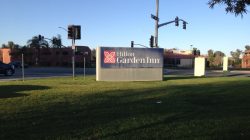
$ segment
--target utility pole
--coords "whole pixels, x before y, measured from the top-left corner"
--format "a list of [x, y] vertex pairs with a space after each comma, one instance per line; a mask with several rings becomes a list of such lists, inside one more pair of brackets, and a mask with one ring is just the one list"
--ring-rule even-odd
[[159, 0], [156, 0], [156, 14], [155, 27], [155, 48], [158, 48], [158, 30], [159, 16]]
[[[176, 27], [177, 26], [179, 25], [179, 21], [182, 21], [183, 23], [183, 29], [186, 29], [186, 24], [188, 24], [185, 20], [181, 19], [177, 18], [179, 17], [174, 18], [176, 19], [168, 22], [167, 22], [159, 24], [159, 0], [156, 0], [156, 15], [151, 14], [151, 18], [155, 20], [155, 29], [154, 46], [152, 45], [153, 46], [149, 45], [152, 47], [159, 48], [158, 43], [158, 29], [163, 26], [173, 23], [175, 23]], [[151, 36], [150, 41], [151, 42], [152, 38]], [[153, 43], [149, 43], [151, 44]]]

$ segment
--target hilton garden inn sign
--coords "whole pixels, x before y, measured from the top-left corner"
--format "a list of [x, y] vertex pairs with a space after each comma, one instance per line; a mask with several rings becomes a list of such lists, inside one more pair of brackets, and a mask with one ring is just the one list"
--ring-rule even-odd
[[96, 64], [96, 80], [99, 81], [153, 81], [162, 80], [163, 78], [163, 49], [157, 48], [136, 48], [114, 47], [98, 47], [96, 51], [96, 55], [97, 59]]

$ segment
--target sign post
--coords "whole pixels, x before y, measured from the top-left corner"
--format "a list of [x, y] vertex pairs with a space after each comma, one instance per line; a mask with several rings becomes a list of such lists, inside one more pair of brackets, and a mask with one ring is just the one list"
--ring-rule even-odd
[[24, 83], [24, 54], [22, 52], [22, 80]]

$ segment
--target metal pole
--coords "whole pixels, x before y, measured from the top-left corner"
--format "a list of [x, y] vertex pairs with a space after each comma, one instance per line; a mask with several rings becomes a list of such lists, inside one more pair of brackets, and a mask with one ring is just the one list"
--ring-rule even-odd
[[159, 0], [156, 0], [156, 15], [157, 19], [155, 21], [155, 47], [158, 48], [158, 30], [159, 16]]
[[24, 81], [24, 54], [22, 52], [22, 81]]
[[72, 52], [73, 50], [72, 54], [73, 52], [72, 57], [72, 76], [74, 81], [75, 79], [75, 39], [72, 39]]
[[[85, 65], [86, 65], [85, 56], [84, 56], [84, 80], [85, 80]], [[85, 54], [84, 54], [85, 55]]]

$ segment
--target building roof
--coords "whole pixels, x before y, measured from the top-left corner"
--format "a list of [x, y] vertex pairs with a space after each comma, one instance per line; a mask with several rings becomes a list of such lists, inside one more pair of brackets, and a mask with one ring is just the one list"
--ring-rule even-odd
[[194, 59], [195, 57], [195, 55], [191, 54], [188, 55], [182, 54], [168, 53], [169, 52], [165, 53], [165, 57], [168, 58], [173, 58], [186, 59]]

